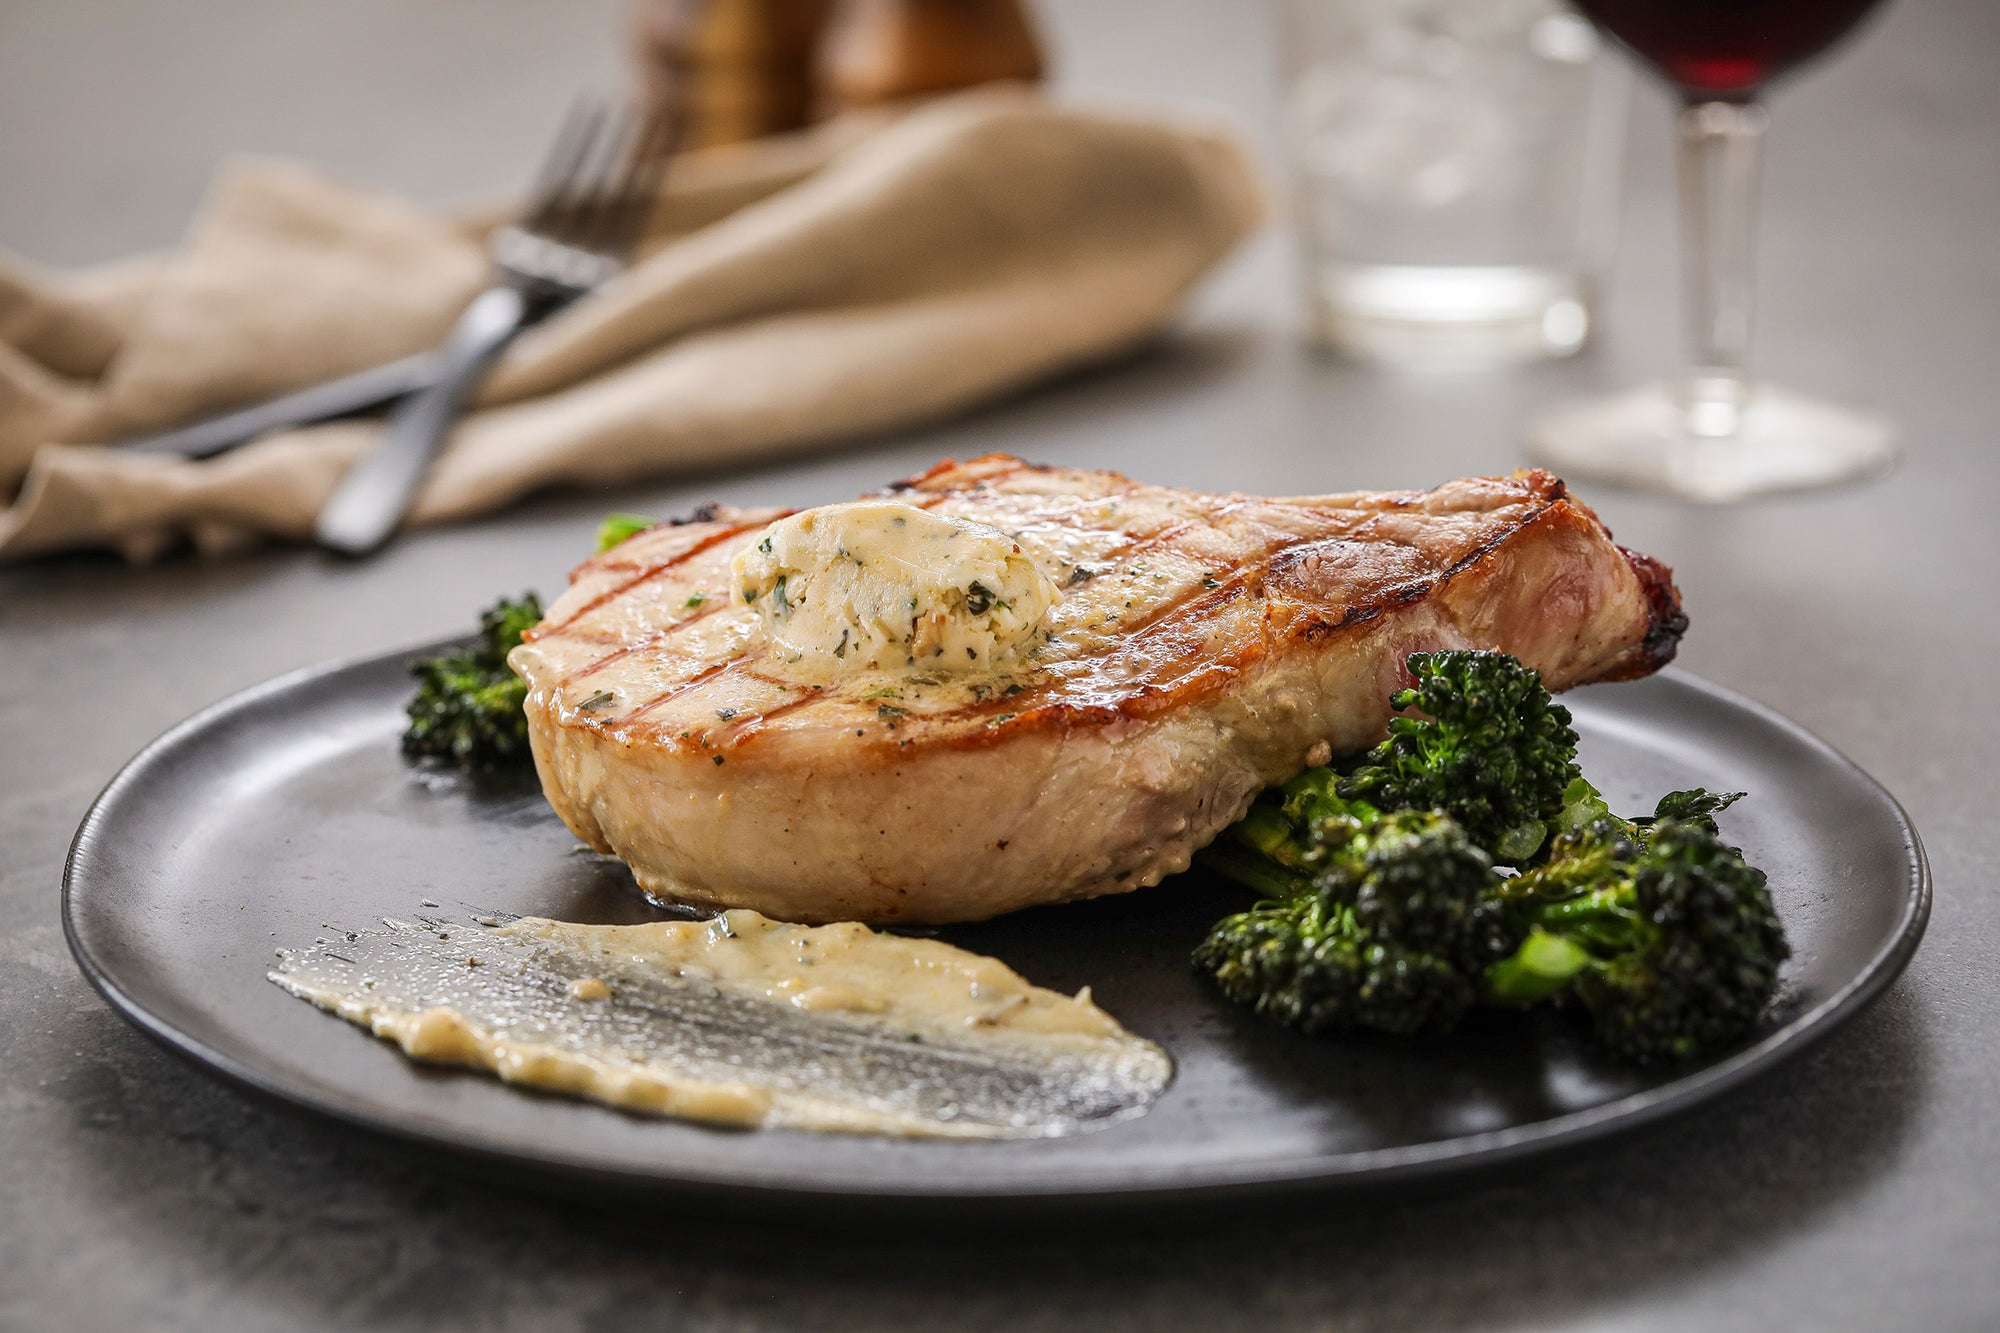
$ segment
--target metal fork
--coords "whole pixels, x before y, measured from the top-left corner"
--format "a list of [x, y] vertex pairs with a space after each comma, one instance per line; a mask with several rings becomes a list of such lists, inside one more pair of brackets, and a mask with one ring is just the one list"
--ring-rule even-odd
[[660, 181], [680, 125], [676, 116], [655, 122], [581, 105], [572, 110], [543, 163], [530, 205], [521, 223], [496, 230], [489, 245], [498, 278], [462, 315], [440, 352], [439, 380], [403, 399], [386, 424], [380, 446], [351, 468], [317, 515], [316, 534], [321, 545], [354, 557], [376, 552], [394, 534], [470, 396], [502, 350], [523, 328], [587, 293], [623, 269], [657, 197]]

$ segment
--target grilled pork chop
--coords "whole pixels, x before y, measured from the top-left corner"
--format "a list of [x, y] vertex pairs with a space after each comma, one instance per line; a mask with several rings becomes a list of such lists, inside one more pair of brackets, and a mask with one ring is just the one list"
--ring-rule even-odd
[[746, 907], [789, 921], [951, 922], [1148, 886], [1181, 869], [1267, 785], [1381, 738], [1409, 652], [1454, 647], [1500, 648], [1538, 668], [1551, 688], [1645, 676], [1671, 658], [1686, 622], [1666, 567], [1616, 546], [1598, 518], [1545, 472], [1459, 480], [1429, 491], [1270, 499], [1143, 486], [1115, 473], [1045, 468], [992, 456], [939, 467], [892, 487], [885, 498], [1006, 533], [1060, 590], [1025, 654], [965, 676], [917, 655], [882, 671], [805, 680], [764, 629], [731, 560], [768, 547], [766, 526], [789, 512], [707, 508], [692, 521], [649, 529], [587, 562], [511, 660], [529, 684], [527, 708], [535, 760], [550, 802], [580, 839], [624, 859], [651, 894], [696, 905]]

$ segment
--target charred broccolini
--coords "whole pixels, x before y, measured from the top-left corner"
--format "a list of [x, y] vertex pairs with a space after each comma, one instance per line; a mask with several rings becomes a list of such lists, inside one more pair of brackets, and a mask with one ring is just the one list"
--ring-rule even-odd
[[[1741, 796], [1695, 789], [1666, 796], [1651, 816], [1621, 820], [1578, 770], [1567, 711], [1552, 703], [1533, 672], [1499, 653], [1415, 654], [1408, 663], [1418, 685], [1395, 696], [1399, 710], [1419, 707], [1431, 716], [1398, 718], [1389, 740], [1346, 768], [1318, 767], [1267, 793], [1201, 857], [1205, 865], [1260, 892], [1266, 901], [1216, 924], [1193, 961], [1230, 998], [1310, 1033], [1354, 1027], [1406, 1033], [1447, 1028], [1475, 1002], [1504, 1007], [1573, 1003], [1588, 1013], [1598, 1042], [1622, 1058], [1640, 1063], [1689, 1058], [1742, 1037], [1768, 1001], [1788, 950], [1762, 874], [1719, 837], [1714, 816]], [[1512, 879], [1491, 868], [1495, 859], [1522, 868]]]
[[1340, 837], [1394, 810], [1434, 810], [1453, 818], [1473, 841], [1499, 864], [1520, 865], [1532, 858], [1554, 833], [1611, 813], [1576, 766], [1576, 736], [1567, 710], [1552, 700], [1536, 672], [1505, 653], [1458, 650], [1412, 654], [1406, 664], [1416, 684], [1391, 695], [1391, 704], [1404, 715], [1391, 720], [1389, 739], [1344, 766], [1317, 766], [1260, 795], [1247, 815], [1201, 855], [1209, 867], [1265, 892], [1297, 891]]
[[1568, 710], [1553, 700], [1536, 672], [1508, 654], [1468, 650], [1413, 653], [1406, 662], [1414, 684], [1391, 695], [1390, 704], [1400, 715], [1389, 722], [1389, 737], [1338, 780], [1338, 794], [1386, 809], [1435, 809], [1452, 816], [1478, 845], [1503, 864], [1520, 864], [1543, 845], [1550, 821], [1561, 811], [1568, 786], [1581, 775], [1575, 759], [1577, 740]]
[[1711, 814], [1735, 798], [1717, 798], [1698, 790], [1665, 797], [1654, 817], [1644, 821], [1601, 820], [1558, 837], [1546, 860], [1504, 886], [1512, 920], [1526, 932], [1517, 950], [1482, 973], [1481, 994], [1494, 1004], [1521, 1006], [1569, 995], [1587, 1012], [1599, 1043], [1635, 1064], [1669, 1062], [1700, 1054], [1742, 1036], [1766, 1005], [1789, 951], [1763, 875], [1716, 834]]
[[1224, 994], [1281, 1023], [1312, 1033], [1345, 1028], [1373, 1029], [1401, 1036], [1450, 1028], [1477, 999], [1473, 979], [1484, 964], [1513, 947], [1501, 918], [1503, 905], [1490, 893], [1491, 863], [1451, 819], [1432, 813], [1405, 812], [1314, 834], [1324, 859], [1300, 891], [1219, 922], [1195, 953], [1196, 966], [1211, 976]]
[[490, 773], [527, 762], [530, 754], [524, 706], [526, 685], [507, 665], [506, 655], [543, 616], [539, 599], [530, 592], [515, 600], [501, 600], [482, 614], [478, 634], [469, 644], [416, 664], [412, 671], [420, 684], [407, 709], [409, 721], [402, 738], [403, 751], [411, 757], [436, 759], [478, 773]]

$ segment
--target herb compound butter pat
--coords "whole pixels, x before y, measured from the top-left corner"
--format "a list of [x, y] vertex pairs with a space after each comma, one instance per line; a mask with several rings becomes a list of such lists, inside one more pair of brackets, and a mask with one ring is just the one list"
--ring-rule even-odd
[[775, 522], [732, 563], [732, 599], [754, 610], [787, 664], [802, 675], [825, 677], [857, 671], [920, 668], [928, 672], [988, 671], [1030, 643], [1059, 589], [1013, 538], [995, 528], [890, 501], [859, 501], [810, 509]]

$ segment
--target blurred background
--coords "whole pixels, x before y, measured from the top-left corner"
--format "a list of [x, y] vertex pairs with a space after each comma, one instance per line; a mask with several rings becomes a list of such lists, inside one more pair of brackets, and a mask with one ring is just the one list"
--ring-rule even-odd
[[[208, 0], [197, 6], [129, 6], [105, 0], [15, 0], [0, 17], [0, 180], [0, 237], [20, 255], [53, 265], [87, 264], [173, 244], [187, 226], [219, 161], [238, 152], [303, 158], [338, 178], [432, 204], [488, 203], [519, 190], [551, 128], [580, 88], [642, 87], [661, 29], [693, 5], [616, 0], [389, 3], [385, 0]], [[1759, 247], [1758, 367], [1790, 383], [1849, 391], [1901, 418], [1912, 406], [1895, 400], [1915, 363], [1946, 359], [1970, 374], [2000, 327], [2000, 314], [1963, 309], [1957, 337], [1932, 338], [1932, 305], [1969, 282], [1993, 285], [1993, 251], [1942, 254], [1910, 241], [1907, 215], [1870, 202], [1991, 190], [1993, 140], [1944, 108], [1937, 89], [1976, 83], [1996, 47], [2000, 15], [1981, 0], [1908, 0], [1879, 14], [1862, 40], [1781, 90]], [[1580, 362], [1498, 371], [1384, 377], [1297, 346], [1307, 326], [1296, 247], [1283, 215], [1239, 250], [1202, 290], [1184, 327], [1197, 374], [1259, 347], [1199, 409], [1225, 435], [1284, 410], [1316, 421], [1338, 401], [1341, 438], [1366, 437], [1418, 402], [1431, 425], [1406, 461], [1358, 450], [1337, 468], [1331, 435], [1306, 484], [1376, 485], [1521, 462], [1521, 425], [1534, 406], [1574, 390], [1653, 378], [1679, 357], [1677, 252], [1669, 92], [1652, 79], [1616, 85], [1610, 225], [1592, 347]], [[1211, 107], [1252, 144], [1270, 186], [1290, 203], [1282, 27], [1288, 6], [1208, 0], [1062, 0], [1029, 11], [1050, 84], [1062, 97], [1147, 108]], [[1083, 460], [1145, 469], [1144, 456], [1096, 433]], [[1289, 406], [1273, 407], [1267, 386], [1305, 376]], [[1299, 490], [1297, 476], [1247, 476], [1240, 485]], [[1030, 412], [1021, 448], [1038, 447]]]
[[[0, 235], [14, 251], [49, 265], [87, 264], [173, 244], [187, 226], [219, 161], [237, 152], [305, 159], [341, 179], [429, 203], [490, 202], [518, 190], [551, 128], [579, 89], [637, 86], [681, 5], [621, 0], [399, 4], [378, 0], [208, 0], [196, 6], [129, 6], [104, 0], [16, 1], [0, 17], [0, 180]], [[1851, 390], [1900, 418], [1910, 407], [1895, 400], [1911, 358], [1957, 360], [1967, 371], [1997, 330], [1991, 313], [1950, 339], [1928, 339], [1931, 301], [1971, 281], [1992, 283], [1992, 252], [1950, 255], [1908, 241], [1906, 216], [1866, 201], [1982, 191], [1994, 176], [1991, 141], [1939, 104], [1937, 89], [1974, 82], [1995, 48], [1995, 11], [1980, 0], [1915, 0], [1887, 7], [1861, 41], [1781, 90], [1761, 230], [1757, 366], [1790, 383]], [[1357, 455], [1335, 470], [1330, 449], [1312, 471], [1360, 486], [1521, 462], [1520, 428], [1533, 406], [1580, 387], [1622, 385], [1655, 376], [1678, 359], [1678, 277], [1668, 92], [1651, 78], [1616, 86], [1611, 210], [1594, 346], [1581, 362], [1519, 372], [1383, 378], [1294, 348], [1307, 323], [1294, 243], [1283, 221], [1264, 229], [1205, 286], [1186, 325], [1198, 367], [1213, 367], [1251, 342], [1267, 348], [1199, 407], [1223, 431], [1242, 430], [1269, 411], [1266, 382], [1311, 373], [1290, 410], [1312, 416], [1339, 400], [1345, 438], [1377, 431], [1415, 400], [1425, 404], [1438, 452], [1400, 462]], [[1065, 0], [1030, 11], [1050, 83], [1061, 96], [1146, 107], [1211, 106], [1252, 143], [1273, 188], [1289, 196], [1281, 5], [1204, 0]], [[1089, 461], [1145, 466], [1098, 435]], [[1273, 477], [1248, 477], [1241, 485], [1298, 489]], [[1811, 336], [1836, 325], [1843, 338]]]

